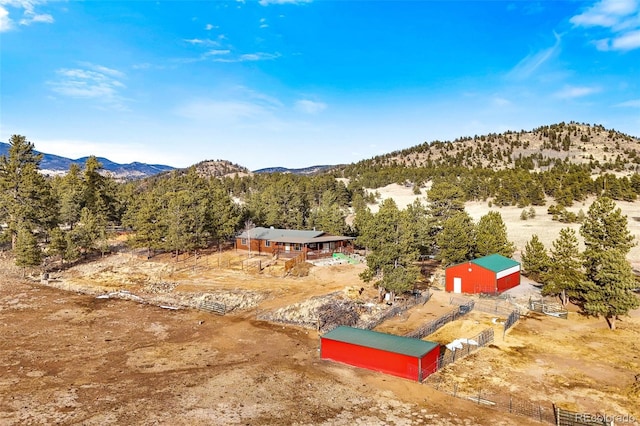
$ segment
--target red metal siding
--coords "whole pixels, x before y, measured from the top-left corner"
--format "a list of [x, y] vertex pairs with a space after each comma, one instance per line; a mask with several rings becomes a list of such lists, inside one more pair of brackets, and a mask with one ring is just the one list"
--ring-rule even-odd
[[461, 293], [495, 293], [497, 289], [496, 274], [493, 272], [473, 263], [468, 262], [466, 263], [452, 266], [446, 269], [445, 274], [445, 290], [449, 292], [454, 292], [454, 278], [461, 278]]
[[436, 347], [425, 355], [421, 360], [422, 376], [419, 380], [421, 381], [423, 380], [433, 373], [437, 371], [438, 365], [438, 360], [440, 353], [440, 346], [436, 346]]
[[497, 280], [497, 286], [498, 292], [502, 292], [519, 285], [520, 283], [520, 272], [515, 272], [515, 273], [508, 275]]
[[423, 370], [422, 377], [420, 377], [420, 358], [347, 343], [324, 338], [321, 338], [321, 359], [328, 359], [359, 367], [381, 372], [400, 377], [418, 381], [425, 378], [437, 369], [437, 358], [439, 354], [439, 347], [437, 346], [422, 358], [422, 366]]

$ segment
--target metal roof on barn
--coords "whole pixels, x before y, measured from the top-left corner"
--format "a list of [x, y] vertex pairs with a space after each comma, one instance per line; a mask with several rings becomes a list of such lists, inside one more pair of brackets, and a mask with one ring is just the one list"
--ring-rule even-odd
[[512, 259], [506, 257], [499, 254], [494, 254], [473, 260], [471, 260], [471, 264], [472, 263], [494, 272], [500, 272], [507, 269], [520, 265], [520, 263]]
[[344, 326], [340, 326], [325, 334], [321, 337], [328, 339], [386, 351], [416, 357], [422, 357], [440, 345], [438, 343], [384, 333]]

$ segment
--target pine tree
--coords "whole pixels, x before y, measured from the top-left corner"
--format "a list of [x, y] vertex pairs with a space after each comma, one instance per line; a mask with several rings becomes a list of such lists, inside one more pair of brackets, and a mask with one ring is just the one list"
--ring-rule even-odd
[[481, 217], [476, 227], [476, 250], [478, 256], [484, 256], [496, 253], [506, 257], [512, 257], [515, 250], [514, 244], [508, 240], [507, 235], [506, 226], [499, 212], [492, 211]]
[[640, 307], [640, 301], [633, 291], [637, 284], [631, 266], [622, 251], [616, 249], [612, 249], [600, 254], [600, 265], [597, 271], [584, 283], [582, 295], [584, 299], [583, 310], [590, 315], [601, 315], [605, 317], [611, 329], [616, 330], [616, 320], [622, 315], [627, 315], [629, 311]]
[[61, 223], [65, 224], [72, 228], [80, 221], [80, 213], [84, 204], [83, 193], [83, 182], [81, 174], [80, 167], [75, 163], [70, 166], [68, 173], [64, 177], [60, 179], [57, 188], [57, 195], [60, 201], [60, 219]]
[[26, 268], [38, 266], [42, 263], [42, 253], [35, 237], [30, 230], [25, 227], [23, 227], [18, 230], [15, 248], [15, 261], [17, 266], [23, 267], [23, 277], [24, 277]]
[[563, 305], [567, 304], [569, 299], [578, 296], [578, 290], [582, 284], [584, 279], [577, 237], [575, 231], [571, 228], [562, 228], [558, 238], [553, 242], [549, 261], [548, 270], [542, 274], [544, 285], [542, 292], [543, 295], [547, 295], [560, 296], [562, 301]]
[[64, 264], [66, 251], [67, 251], [67, 240], [65, 234], [59, 227], [55, 227], [50, 233], [50, 241], [47, 248], [47, 253], [51, 256], [59, 256], [62, 264]]
[[309, 224], [314, 228], [335, 235], [343, 235], [346, 231], [345, 215], [336, 201], [335, 194], [328, 190], [323, 193], [320, 205], [312, 210]]
[[583, 311], [589, 315], [603, 315], [607, 320], [611, 329], [615, 329], [617, 318], [638, 307], [639, 303], [637, 296], [632, 291], [637, 285], [634, 280], [631, 266], [626, 259], [626, 255], [634, 245], [633, 238], [627, 227], [627, 219], [608, 197], [600, 197], [591, 205], [580, 230], [585, 242], [585, 250], [583, 254], [583, 263], [585, 270], [585, 280], [578, 292]]
[[544, 283], [544, 275], [550, 267], [550, 259], [544, 244], [539, 239], [538, 235], [534, 234], [531, 239], [531, 240], [526, 243], [525, 248], [522, 254], [522, 265], [528, 277], [537, 282]]
[[[378, 287], [394, 294], [399, 293], [412, 289], [419, 273], [415, 263], [418, 258], [418, 243], [415, 239], [414, 227], [411, 221], [411, 216], [405, 211], [399, 211], [393, 199], [386, 199], [382, 203], [378, 212], [374, 215], [361, 212], [362, 218], [358, 221], [358, 226], [361, 233], [357, 240], [359, 245], [366, 247], [369, 251], [367, 258], [367, 269], [359, 275], [366, 283], [376, 279]], [[368, 208], [363, 211], [368, 213]]]
[[429, 204], [429, 211], [430, 215], [434, 220], [436, 225], [440, 225], [448, 218], [452, 216], [456, 213], [464, 210], [465, 193], [460, 187], [452, 183], [445, 181], [433, 182], [432, 188], [427, 193], [427, 197]]
[[42, 155], [35, 153], [33, 144], [27, 141], [24, 136], [14, 135], [10, 137], [10, 145], [8, 156], [0, 155], [0, 222], [6, 222], [12, 245], [15, 249], [18, 232], [22, 227], [33, 231], [37, 229], [42, 230], [51, 229], [56, 223], [57, 202], [52, 196], [50, 186], [46, 180], [38, 171]]
[[437, 257], [446, 266], [471, 260], [475, 257], [475, 226], [471, 218], [465, 210], [456, 214], [444, 221], [442, 231], [437, 235], [436, 239], [439, 249]]

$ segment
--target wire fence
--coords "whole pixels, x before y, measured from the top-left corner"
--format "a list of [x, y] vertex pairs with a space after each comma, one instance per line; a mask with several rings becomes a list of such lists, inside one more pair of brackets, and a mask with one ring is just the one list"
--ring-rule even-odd
[[509, 315], [507, 319], [504, 324], [503, 334], [503, 338], [505, 335], [507, 330], [513, 326], [519, 320], [520, 316], [520, 314], [518, 310], [514, 310]]
[[475, 302], [475, 310], [486, 313], [503, 317], [508, 317], [515, 310], [519, 310], [510, 305], [505, 304], [503, 300], [492, 300], [482, 299]]
[[362, 321], [358, 321], [355, 327], [358, 328], [371, 330], [383, 322], [404, 312], [411, 308], [420, 304], [425, 304], [431, 297], [431, 293], [427, 290], [426, 292], [414, 293], [412, 297], [408, 298], [401, 302], [396, 304], [391, 308], [382, 312], [379, 316]]
[[465, 304], [461, 305], [438, 318], [427, 323], [415, 330], [405, 334], [405, 337], [409, 337], [421, 339], [433, 333], [445, 325], [469, 313], [474, 307], [474, 301], [470, 301]]
[[616, 421], [616, 417], [620, 417], [620, 423], [635, 423], [635, 419], [630, 416], [612, 416], [604, 414], [579, 413], [567, 410], [554, 406], [555, 410], [556, 426], [614, 426]]
[[569, 318], [568, 317], [568, 312], [562, 305], [558, 303], [545, 301], [543, 298], [536, 300], [529, 298], [529, 309], [533, 311], [543, 313], [547, 315], [565, 319]]
[[439, 391], [461, 399], [467, 400], [489, 408], [519, 416], [526, 417], [543, 423], [556, 424], [556, 417], [553, 404], [546, 402], [541, 402], [531, 401], [508, 394], [502, 394], [486, 389], [479, 389], [467, 388], [465, 384], [454, 383], [448, 382], [436, 373], [428, 378], [424, 383]]
[[455, 342], [451, 343], [439, 357], [438, 360], [438, 370], [443, 368], [466, 356], [482, 347], [489, 345], [494, 342], [494, 332], [493, 328], [488, 328], [477, 335], [469, 339], [459, 339]]

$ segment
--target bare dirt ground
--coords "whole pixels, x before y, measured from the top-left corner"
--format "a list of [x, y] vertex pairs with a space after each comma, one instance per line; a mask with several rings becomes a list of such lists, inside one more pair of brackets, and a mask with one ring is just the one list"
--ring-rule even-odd
[[233, 294], [242, 288], [261, 295], [259, 309], [274, 309], [310, 296], [344, 289], [347, 284], [356, 284], [361, 266], [315, 267], [308, 278], [287, 278], [261, 277], [238, 271], [202, 267], [199, 274], [190, 267], [176, 268], [168, 262], [142, 260], [126, 254], [118, 254], [59, 273], [49, 285], [85, 292], [80, 294], [20, 279], [20, 273], [4, 260], [0, 293], [0, 424], [158, 424], [347, 425], [426, 424], [459, 425], [492, 424], [529, 424], [527, 420], [500, 413], [446, 395], [424, 385], [319, 359], [319, 336], [314, 330], [255, 321], [256, 308], [239, 308], [224, 317], [192, 309], [173, 310], [137, 301], [95, 297], [125, 290], [149, 303], [157, 294], [158, 287], [149, 286], [148, 277], [163, 278], [175, 284], [158, 303], [168, 302], [173, 296], [175, 304], [206, 292], [225, 291]]
[[[56, 274], [49, 286], [19, 278], [20, 272], [4, 261], [0, 297], [0, 424], [182, 424], [415, 425], [540, 424], [532, 420], [497, 411], [440, 392], [430, 386], [319, 359], [319, 335], [315, 330], [256, 321], [256, 313], [278, 309], [317, 296], [336, 292], [348, 295], [361, 284], [357, 276], [363, 265], [313, 267], [308, 278], [272, 277], [224, 267], [218, 270], [216, 255], [202, 257], [195, 269], [188, 259], [177, 264], [168, 257], [148, 261], [124, 252]], [[636, 317], [621, 321], [618, 332], [608, 332], [604, 320], [586, 319], [572, 313], [569, 320], [533, 317], [523, 320], [503, 338], [497, 331], [494, 346], [484, 348], [437, 373], [442, 387], [458, 382], [461, 391], [478, 387], [546, 403], [557, 402], [575, 410], [640, 415], [639, 385], [633, 377], [640, 372], [638, 337], [640, 319]], [[436, 289], [430, 301], [382, 324], [379, 330], [402, 334], [451, 309], [448, 294]], [[501, 329], [487, 314], [473, 312], [463, 319], [449, 324], [427, 339], [445, 343], [456, 338], [471, 337], [489, 325]], [[156, 305], [178, 307], [211, 295], [237, 303], [230, 314], [219, 316], [194, 309], [165, 309]], [[377, 293], [369, 288], [360, 297], [374, 300]], [[116, 295], [137, 300], [120, 300]]]

